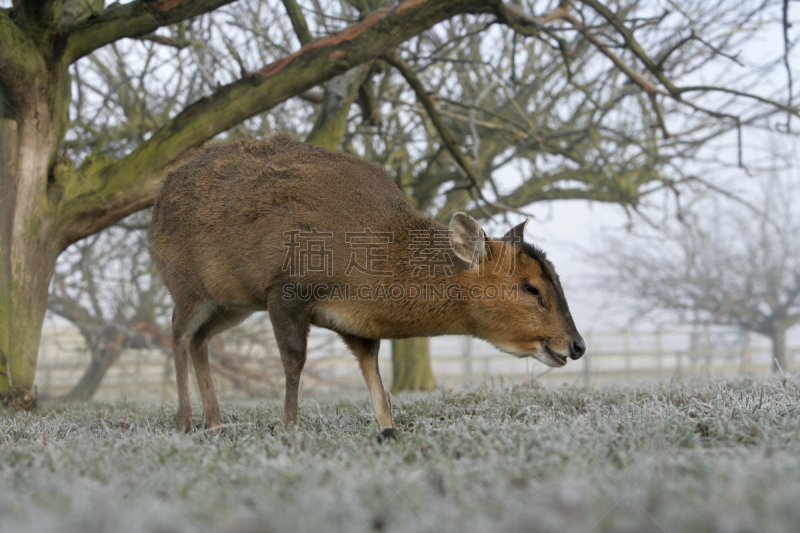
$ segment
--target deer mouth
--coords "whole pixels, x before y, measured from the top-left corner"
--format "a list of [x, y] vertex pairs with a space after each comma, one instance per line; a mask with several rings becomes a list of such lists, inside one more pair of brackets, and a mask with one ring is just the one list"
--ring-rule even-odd
[[541, 343], [545, 351], [553, 363], [550, 366], [560, 367], [566, 365], [567, 361], [567, 357], [561, 355], [555, 351], [546, 343]]
[[546, 341], [539, 340], [537, 349], [533, 351], [528, 350], [524, 351], [515, 348], [500, 344], [494, 345], [502, 351], [511, 354], [519, 358], [533, 357], [548, 366], [555, 367], [564, 367], [567, 363], [567, 356], [562, 356], [551, 348]]

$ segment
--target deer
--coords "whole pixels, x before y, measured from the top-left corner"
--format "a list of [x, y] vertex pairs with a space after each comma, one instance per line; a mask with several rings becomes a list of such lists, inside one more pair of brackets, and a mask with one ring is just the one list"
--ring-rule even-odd
[[172, 322], [172, 345], [178, 394], [177, 427], [183, 433], [193, 429], [188, 382], [188, 363], [191, 356], [208, 429], [221, 427], [221, 417], [209, 367], [208, 342], [212, 337], [236, 325], [257, 311], [268, 311], [286, 378], [282, 423], [288, 431], [297, 431], [300, 379], [306, 361], [307, 339], [312, 324], [336, 332], [354, 355], [364, 377], [381, 438], [395, 437], [397, 430], [378, 367], [380, 340], [462, 334], [483, 339], [505, 352], [521, 357], [532, 357], [552, 367], [561, 367], [585, 354], [586, 344], [577, 330], [555, 268], [541, 249], [523, 240], [526, 220], [500, 238], [489, 238], [475, 219], [463, 212], [453, 214], [447, 226], [418, 212], [384, 169], [359, 158], [305, 143], [281, 133], [262, 139], [247, 138], [205, 147], [189, 162], [167, 175], [155, 200], [149, 236], [151, 254], [174, 303]]

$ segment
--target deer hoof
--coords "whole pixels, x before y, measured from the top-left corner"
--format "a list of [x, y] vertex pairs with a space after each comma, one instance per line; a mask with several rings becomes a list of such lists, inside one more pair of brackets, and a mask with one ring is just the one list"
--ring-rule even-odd
[[384, 442], [390, 439], [395, 441], [397, 437], [397, 428], [387, 428], [383, 430], [377, 437], [377, 441], [380, 443]]

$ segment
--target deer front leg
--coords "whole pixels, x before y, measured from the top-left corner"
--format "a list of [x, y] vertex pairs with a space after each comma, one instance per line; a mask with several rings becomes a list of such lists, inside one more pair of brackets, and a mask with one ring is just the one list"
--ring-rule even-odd
[[374, 412], [381, 429], [379, 440], [387, 438], [395, 438], [397, 429], [392, 417], [391, 408], [379, 373], [378, 354], [381, 340], [367, 339], [341, 333], [342, 338], [357, 358], [368, 389]]
[[277, 342], [286, 379], [286, 391], [282, 421], [288, 431], [297, 431], [298, 425], [299, 391], [300, 378], [306, 359], [307, 337], [309, 329], [309, 317], [305, 309], [293, 302], [280, 299], [281, 291], [275, 291], [278, 297], [270, 297], [268, 304], [268, 310], [274, 333]]

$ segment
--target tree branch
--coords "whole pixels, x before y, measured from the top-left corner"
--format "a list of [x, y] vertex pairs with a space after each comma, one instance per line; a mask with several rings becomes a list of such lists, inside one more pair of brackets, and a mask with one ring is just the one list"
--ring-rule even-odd
[[295, 0], [283, 0], [283, 4], [290, 19], [293, 27], [301, 45], [305, 45], [313, 40], [304, 16], [301, 9]]
[[60, 216], [63, 246], [103, 229], [136, 210], [152, 205], [159, 184], [168, 171], [187, 161], [206, 141], [246, 119], [267, 110], [381, 54], [384, 50], [400, 43], [457, 14], [483, 12], [486, 4], [478, 0], [435, 0], [428, 2], [407, 0], [392, 8], [380, 11], [338, 33], [315, 40], [297, 52], [255, 71], [246, 73], [242, 79], [223, 87], [186, 108], [127, 156], [119, 160], [99, 159], [95, 164], [78, 172], [68, 165], [56, 165], [51, 197], [60, 195]]
[[160, 27], [176, 23], [188, 18], [210, 12], [236, 0], [158, 0], [153, 2], [133, 2], [125, 4], [113, 4], [95, 16], [89, 17], [63, 27], [61, 36], [64, 64], [68, 65], [105, 45], [123, 38], [137, 37], [154, 31]]
[[183, 49], [195, 43], [187, 39], [177, 39], [165, 36], [158, 35], [154, 33], [149, 33], [134, 38], [143, 41], [147, 41], [175, 48], [179, 50]]
[[568, 9], [566, 5], [562, 3], [558, 7], [547, 13], [539, 17], [532, 17], [525, 12], [520, 6], [512, 3], [500, 3], [495, 6], [495, 11], [499, 21], [525, 36], [536, 36], [541, 32], [546, 30], [545, 25], [549, 22], [561, 18], [568, 13]]
[[[789, 29], [791, 25], [789, 18], [789, 0], [783, 0], [783, 37], [784, 51], [783, 60], [787, 76], [787, 91], [788, 93], [787, 104], [791, 109], [793, 102], [793, 78], [791, 65], [789, 57], [791, 46], [791, 42], [789, 36]], [[787, 117], [786, 128], [787, 132], [791, 132], [791, 114], [787, 112]]]
[[323, 146], [331, 150], [336, 150], [342, 142], [343, 137], [347, 127], [347, 118], [352, 104], [358, 95], [358, 90], [369, 74], [370, 65], [362, 65], [349, 70], [350, 71], [327, 82], [322, 106], [315, 120], [312, 130], [307, 137], [305, 142]]
[[21, 114], [21, 108], [31, 95], [37, 95], [48, 81], [47, 70], [44, 59], [38, 51], [36, 45], [27, 34], [18, 27], [11, 19], [7, 11], [0, 11], [0, 68], [0, 85], [4, 90], [0, 90], [0, 96], [10, 101], [0, 104], [0, 108], [8, 105], [11, 109], [11, 115]]
[[789, 114], [800, 117], [800, 110], [796, 107], [792, 107], [764, 97], [754, 94], [723, 87], [711, 86], [689, 86], [677, 88], [680, 93], [699, 91], [708, 92], [721, 92], [755, 100], [775, 107], [780, 110], [785, 111]]
[[[504, 205], [509, 205], [513, 211], [517, 207], [524, 207], [536, 202], [559, 200], [587, 200], [611, 203], [620, 203], [620, 196], [619, 192], [600, 187], [588, 188], [558, 188], [554, 187], [542, 188], [534, 192], [526, 191], [524, 185], [508, 195], [500, 198]], [[485, 209], [472, 209], [467, 213], [477, 219], [484, 219], [502, 213], [509, 210], [495, 205], [489, 205]], [[548, 180], [548, 184], [553, 180]]]
[[18, 19], [17, 19], [21, 26], [25, 27], [34, 38], [38, 38], [41, 43], [51, 33], [50, 30], [59, 24], [62, 14], [62, 0], [23, 0], [14, 6], [20, 5]]

